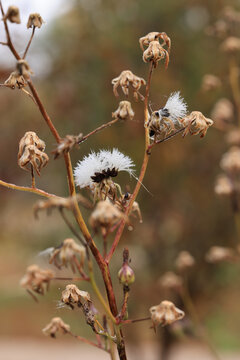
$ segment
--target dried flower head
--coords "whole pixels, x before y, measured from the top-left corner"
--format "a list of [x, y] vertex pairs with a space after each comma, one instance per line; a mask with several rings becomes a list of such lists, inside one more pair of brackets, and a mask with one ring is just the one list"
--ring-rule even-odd
[[152, 319], [154, 328], [155, 328], [160, 325], [162, 326], [169, 325], [178, 320], [182, 319], [185, 315], [185, 313], [181, 310], [176, 307], [175, 306], [172, 302], [165, 300], [166, 301], [162, 301], [159, 305], [153, 306], [150, 308], [151, 318]]
[[183, 127], [179, 120], [186, 116], [187, 112], [187, 105], [184, 100], [181, 96], [179, 91], [171, 94], [170, 95], [164, 107], [158, 110], [153, 112], [150, 117], [148, 122], [149, 130], [150, 137], [164, 137], [168, 136], [172, 131], [176, 130], [174, 126], [178, 126]]
[[234, 190], [234, 188], [233, 183], [229, 177], [224, 174], [222, 174], [217, 177], [217, 178], [214, 190], [216, 194], [222, 196], [220, 195], [228, 196], [232, 194]]
[[139, 41], [142, 51], [144, 51], [144, 46], [148, 47], [151, 42], [154, 41], [163, 40], [163, 42], [161, 44], [161, 46], [163, 46], [167, 45], [167, 49], [169, 53], [170, 52], [171, 46], [171, 41], [170, 39], [165, 32], [151, 32], [146, 35], [140, 38]]
[[226, 142], [230, 145], [236, 145], [240, 146], [240, 130], [236, 128], [232, 130], [227, 133], [226, 138]]
[[170, 272], [167, 272], [159, 278], [158, 283], [161, 288], [177, 291], [181, 290], [183, 283], [182, 277], [179, 276], [173, 272], [169, 271]]
[[114, 113], [113, 111], [112, 116], [113, 118], [117, 118], [120, 120], [133, 120], [135, 114], [133, 110], [130, 102], [128, 101], [121, 101], [118, 108]]
[[181, 251], [178, 255], [175, 261], [175, 265], [178, 271], [183, 271], [193, 267], [195, 264], [195, 260], [193, 256], [187, 251]]
[[42, 331], [46, 336], [50, 336], [53, 338], [55, 338], [57, 333], [66, 334], [70, 332], [70, 326], [64, 323], [62, 319], [59, 317], [55, 317], [53, 318], [52, 318], [50, 323], [46, 325], [46, 326]]
[[208, 251], [205, 256], [206, 261], [210, 263], [216, 263], [224, 261], [228, 261], [230, 262], [234, 260], [235, 258], [235, 253], [233, 249], [227, 247], [213, 246], [208, 250]]
[[239, 38], [232, 36], [230, 37], [229, 37], [222, 43], [220, 48], [223, 52], [230, 53], [238, 52], [240, 49], [240, 38]]
[[206, 134], [207, 131], [209, 127], [213, 125], [213, 120], [210, 119], [205, 117], [201, 112], [197, 111], [192, 111], [189, 115], [182, 119], [182, 123], [186, 128], [183, 133], [183, 137], [190, 133], [192, 135], [200, 135], [200, 138], [203, 138]]
[[68, 305], [73, 309], [75, 303], [79, 307], [83, 306], [86, 303], [90, 303], [91, 301], [90, 295], [88, 292], [80, 290], [77, 286], [73, 284], [68, 284], [65, 289], [62, 293], [61, 301], [67, 305]]
[[27, 84], [23, 76], [21, 75], [16, 71], [14, 72], [12, 72], [8, 78], [4, 83], [5, 86], [11, 88], [11, 89], [15, 89], [16, 86], [18, 89], [22, 89], [23, 87], [27, 86]]
[[12, 23], [20, 24], [21, 22], [19, 8], [15, 6], [9, 6], [7, 11], [4, 17], [3, 18], [4, 22], [5, 20], [9, 20]]
[[226, 153], [224, 153], [220, 162], [220, 167], [225, 171], [230, 174], [239, 174], [240, 170], [240, 148], [236, 146], [232, 146]]
[[25, 133], [24, 137], [20, 140], [19, 145], [18, 160], [18, 164], [23, 170], [31, 171], [31, 165], [38, 175], [40, 175], [41, 169], [48, 164], [49, 159], [46, 153], [44, 153], [45, 147], [45, 143], [37, 136], [35, 132], [30, 131]]
[[169, 54], [167, 50], [162, 47], [158, 41], [154, 41], [150, 42], [148, 47], [143, 53], [143, 61], [146, 62], [150, 62], [152, 61], [155, 68], [157, 66], [159, 61], [163, 59], [165, 59], [165, 68], [167, 68], [169, 63]]
[[227, 125], [232, 122], [234, 115], [234, 108], [232, 103], [226, 98], [221, 98], [215, 104], [211, 114], [211, 118], [212, 118], [219, 129], [221, 129], [225, 130], [226, 126]]
[[119, 221], [125, 218], [125, 215], [119, 210], [117, 206], [113, 205], [109, 200], [104, 200], [106, 201], [99, 201], [96, 206], [89, 219], [90, 226], [96, 231], [99, 229], [101, 229], [103, 235], [106, 235], [112, 226], [116, 225]]
[[139, 96], [139, 91], [142, 85], [146, 85], [146, 81], [142, 78], [135, 75], [129, 70], [124, 70], [126, 71], [122, 71], [120, 75], [112, 80], [113, 90], [114, 95], [118, 98], [119, 95], [117, 90], [119, 86], [121, 87], [124, 94], [124, 95], [128, 96], [129, 94], [129, 90], [130, 86], [132, 87], [135, 100], [137, 101]]
[[84, 246], [79, 244], [75, 242], [75, 240], [71, 238], [66, 238], [63, 242], [60, 247], [56, 248], [53, 252], [49, 261], [50, 264], [54, 262], [54, 265], [60, 269], [61, 269], [62, 266], [68, 267], [68, 265], [70, 265], [73, 272], [75, 273], [77, 268], [80, 272], [81, 274], [81, 269], [83, 268], [84, 262], [86, 255], [86, 250]]
[[117, 176], [119, 171], [125, 171], [132, 175], [133, 175], [133, 169], [132, 169], [134, 165], [132, 161], [129, 157], [122, 154], [119, 150], [114, 148], [112, 151], [106, 150], [101, 150], [97, 153], [93, 152], [83, 158], [83, 160], [79, 162], [74, 170], [75, 181], [77, 185], [81, 188], [88, 187], [94, 192], [94, 198], [102, 200], [108, 196], [114, 199], [117, 197], [117, 189], [121, 192], [119, 185], [113, 182], [112, 178]]
[[206, 92], [211, 91], [217, 89], [221, 87], [222, 83], [219, 77], [216, 76], [211, 74], [205, 74], [203, 77], [202, 81], [202, 85], [201, 87], [204, 92]]
[[18, 60], [17, 63], [16, 67], [18, 74], [24, 77], [26, 79], [24, 80], [29, 80], [31, 74], [32, 76], [33, 72], [30, 67], [26, 60], [22, 59], [20, 60]]
[[30, 13], [27, 24], [27, 28], [41, 28], [41, 27], [44, 22], [42, 18], [39, 13], [32, 13], [31, 15]]
[[83, 136], [83, 135], [81, 132], [80, 134], [76, 136], [72, 135], [66, 135], [65, 138], [63, 138], [61, 139], [59, 144], [58, 144], [56, 149], [51, 152], [54, 154], [54, 159], [56, 159], [60, 156], [69, 152], [72, 148], [77, 147], [78, 147], [78, 143], [82, 140]]
[[52, 271], [39, 268], [36, 264], [29, 266], [26, 271], [26, 273], [22, 279], [21, 278], [20, 284], [23, 288], [27, 289], [29, 292], [33, 291], [39, 294], [43, 294], [45, 293], [45, 289], [48, 290], [50, 282], [54, 275]]

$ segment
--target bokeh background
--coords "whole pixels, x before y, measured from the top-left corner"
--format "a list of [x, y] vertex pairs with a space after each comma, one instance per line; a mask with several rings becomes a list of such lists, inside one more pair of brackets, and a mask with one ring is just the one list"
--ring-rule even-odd
[[[143, 63], [138, 39], [150, 31], [165, 31], [172, 40], [169, 68], [166, 72], [162, 63], [154, 72], [150, 96], [152, 107], [156, 109], [162, 106], [171, 92], [180, 90], [188, 105], [190, 111], [199, 110], [209, 117], [216, 100], [223, 96], [231, 98], [227, 77], [228, 57], [219, 52], [219, 41], [206, 35], [206, 28], [215, 21], [224, 6], [232, 4], [236, 9], [240, 8], [240, 1], [200, 0], [171, 0], [167, 2], [138, 0], [100, 0], [36, 1], [20, 0], [15, 3], [20, 8], [22, 23], [9, 25], [14, 42], [21, 55], [31, 32], [25, 28], [29, 13], [40, 12], [46, 23], [36, 34], [33, 44], [29, 52], [28, 61], [34, 72], [33, 79], [47, 109], [61, 135], [86, 133], [111, 119], [111, 114], [118, 106], [118, 100], [113, 96], [111, 82], [122, 70], [129, 69], [139, 76], [146, 78], [149, 65]], [[196, 260], [196, 265], [189, 276], [190, 288], [200, 319], [206, 326], [209, 338], [221, 352], [240, 352], [239, 334], [240, 328], [239, 300], [240, 296], [239, 279], [240, 273], [239, 264], [208, 265], [204, 260], [205, 252], [213, 245], [236, 246], [238, 241], [231, 207], [227, 200], [217, 198], [214, 192], [215, 177], [219, 172], [219, 161], [227, 146], [224, 140], [225, 133], [213, 126], [202, 140], [197, 136], [177, 137], [153, 149], [144, 184], [149, 192], [142, 188], [138, 198], [143, 217], [143, 224], [134, 221], [135, 228], [133, 232], [126, 231], [111, 265], [115, 289], [121, 304], [121, 289], [116, 278], [121, 262], [121, 253], [124, 246], [128, 245], [137, 280], [131, 290], [129, 312], [133, 318], [147, 315], [149, 307], [160, 302], [165, 296], [158, 285], [158, 279], [165, 272], [174, 269], [174, 262], [180, 250], [189, 250]], [[58, 308], [58, 301], [65, 284], [57, 283], [36, 305], [19, 285], [19, 281], [28, 265], [35, 263], [47, 266], [43, 257], [37, 255], [45, 248], [58, 245], [67, 237], [72, 237], [56, 211], [49, 216], [42, 213], [39, 220], [34, 219], [32, 208], [37, 200], [37, 196], [0, 188], [1, 199], [0, 206], [0, 320], [0, 343], [5, 352], [5, 360], [15, 358], [9, 342], [14, 341], [19, 354], [23, 351], [25, 360], [35, 351], [38, 357], [38, 343], [51, 347], [52, 342], [43, 338], [41, 330], [53, 316], [61, 316], [80, 335], [92, 336], [81, 314]], [[18, 142], [27, 130], [35, 131], [46, 143], [50, 161], [37, 180], [38, 187], [60, 195], [67, 195], [66, 174], [62, 158], [54, 161], [51, 152], [56, 144], [33, 102], [22, 92], [1, 87], [0, 92], [1, 129], [0, 134], [0, 179], [22, 185], [30, 185], [29, 174], [20, 169], [17, 164]], [[144, 140], [142, 123], [143, 119], [143, 104], [131, 100], [136, 116], [133, 122], [119, 123], [92, 137], [71, 153], [73, 165], [91, 150], [116, 147], [133, 158], [138, 173], [142, 162]], [[142, 358], [159, 358], [158, 347], [161, 341], [162, 329], [157, 336], [149, 328], [149, 323], [131, 326], [126, 332], [131, 349], [148, 347], [149, 353], [141, 349]], [[2, 46], [0, 50], [0, 83], [4, 82], [14, 68], [15, 62], [9, 50]], [[221, 77], [224, 85], [220, 90], [206, 94], [201, 89], [202, 78], [205, 73], [213, 73]], [[81, 358], [82, 345], [66, 338], [57, 341], [56, 349], [75, 351]], [[122, 175], [120, 182], [123, 188], [128, 184], [132, 190], [136, 181]], [[5, 35], [0, 22], [0, 40], [4, 41]], [[55, 359], [57, 350], [51, 350], [51, 358]], [[5, 10], [11, 1], [3, 0]], [[176, 295], [169, 293], [168, 298], [173, 300]], [[87, 219], [90, 213], [84, 210]], [[90, 348], [88, 356], [93, 356]], [[133, 359], [138, 352], [133, 351]]]

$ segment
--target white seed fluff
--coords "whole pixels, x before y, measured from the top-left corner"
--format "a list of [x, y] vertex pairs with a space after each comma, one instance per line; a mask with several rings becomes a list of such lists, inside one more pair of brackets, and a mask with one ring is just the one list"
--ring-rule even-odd
[[74, 170], [75, 183], [81, 188], [88, 187], [86, 186], [91, 186], [94, 182], [91, 177], [97, 173], [101, 173], [105, 171], [114, 169], [118, 171], [125, 171], [132, 175], [133, 175], [133, 170], [134, 164], [130, 157], [123, 155], [118, 149], [114, 148], [112, 151], [108, 150], [100, 150], [98, 153], [92, 152], [87, 156], [84, 156], [83, 160], [79, 161], [77, 165]]
[[175, 92], [170, 95], [163, 109], [167, 109], [170, 115], [169, 116], [170, 119], [175, 122], [176, 120], [177, 122], [179, 118], [182, 118], [186, 116], [187, 114], [187, 105], [184, 100], [180, 95], [180, 94], [179, 90], [178, 92]]

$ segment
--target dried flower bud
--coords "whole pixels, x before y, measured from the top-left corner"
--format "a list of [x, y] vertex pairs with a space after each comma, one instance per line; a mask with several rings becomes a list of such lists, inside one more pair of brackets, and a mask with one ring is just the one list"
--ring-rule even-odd
[[128, 96], [129, 94], [129, 90], [130, 86], [131, 86], [133, 90], [133, 94], [136, 101], [138, 100], [139, 92], [140, 89], [142, 85], [146, 85], [146, 81], [142, 78], [139, 77], [135, 75], [129, 70], [124, 70], [126, 71], [122, 71], [120, 75], [112, 80], [113, 88], [113, 92], [116, 97], [120, 96], [119, 95], [117, 90], [119, 86], [121, 87], [124, 94], [124, 95]]
[[54, 250], [50, 259], [49, 263], [54, 263], [54, 265], [60, 269], [63, 266], [67, 267], [70, 263], [71, 268], [75, 274], [76, 269], [75, 268], [79, 269], [80, 271], [83, 266], [86, 255], [86, 250], [84, 246], [76, 243], [74, 239], [68, 238], [63, 241], [62, 245]]
[[106, 234], [110, 228], [116, 224], [121, 220], [125, 218], [125, 215], [115, 206], [108, 200], [104, 200], [106, 201], [99, 201], [96, 206], [89, 219], [89, 223], [92, 228], [96, 231], [100, 228], [103, 234], [107, 235]]
[[18, 164], [23, 170], [31, 171], [31, 165], [38, 175], [40, 175], [41, 169], [46, 166], [49, 160], [48, 156], [44, 153], [45, 147], [45, 143], [37, 136], [35, 132], [30, 131], [25, 133], [24, 137], [20, 140], [19, 145], [18, 160]]
[[200, 138], [203, 138], [206, 134], [207, 131], [209, 127], [213, 125], [213, 120], [210, 119], [205, 117], [201, 112], [197, 111], [194, 111], [184, 118], [180, 120], [182, 123], [186, 128], [183, 133], [183, 137], [190, 133], [192, 135], [200, 135]]
[[202, 90], [205, 92], [211, 91], [216, 89], [220, 88], [222, 84], [220, 79], [216, 76], [211, 74], [206, 74], [203, 76], [202, 83]]
[[46, 336], [50, 336], [53, 338], [55, 338], [57, 333], [66, 334], [70, 332], [70, 326], [64, 323], [62, 319], [59, 317], [55, 317], [51, 319], [51, 321], [42, 331]]
[[163, 46], [167, 45], [168, 51], [169, 52], [170, 52], [171, 46], [171, 41], [170, 39], [165, 32], [150, 32], [145, 36], [140, 38], [139, 41], [142, 51], [144, 51], [144, 46], [146, 46], [148, 47], [151, 42], [154, 41], [158, 41], [158, 39], [163, 40], [163, 41], [161, 44], [161, 46]]
[[26, 60], [20, 59], [22, 60], [18, 60], [16, 68], [19, 75], [23, 76], [26, 79], [24, 80], [28, 80], [33, 73], [33, 72], [30, 67]]
[[92, 209], [93, 207], [92, 203], [87, 199], [80, 194], [75, 195], [77, 196], [66, 197], [68, 198], [58, 197], [52, 197], [46, 200], [40, 200], [36, 202], [33, 209], [35, 217], [38, 218], [38, 212], [41, 210], [46, 210], [48, 215], [49, 213], [50, 215], [51, 210], [55, 208], [62, 209], [66, 209], [73, 210], [75, 202], [81, 203], [85, 208]]
[[224, 174], [218, 175], [214, 190], [216, 194], [222, 196], [220, 195], [228, 196], [232, 194], [234, 189], [233, 184], [230, 178]]
[[225, 130], [226, 126], [227, 125], [232, 122], [234, 115], [234, 109], [233, 105], [228, 99], [224, 98], [218, 100], [214, 107], [212, 111], [211, 116], [215, 123], [217, 127], [221, 130]]
[[91, 302], [90, 294], [88, 292], [80, 290], [76, 285], [72, 284], [68, 285], [67, 285], [65, 289], [62, 293], [61, 301], [67, 305], [69, 305], [72, 309], [74, 308], [74, 304], [77, 304], [78, 307], [82, 307], [85, 303], [90, 304]]
[[18, 73], [17, 71], [13, 72], [12, 72], [8, 78], [4, 83], [4, 84], [6, 87], [10, 87], [11, 89], [15, 89], [16, 86], [19, 89], [21, 89], [27, 85], [27, 84], [23, 76]]
[[134, 282], [135, 280], [135, 275], [133, 269], [126, 263], [124, 263], [118, 273], [118, 277], [121, 284], [127, 286], [128, 286]]
[[236, 145], [240, 146], [240, 130], [236, 128], [236, 129], [229, 131], [226, 136], [226, 142], [230, 145]]
[[238, 52], [240, 49], [240, 38], [235, 37], [233, 36], [229, 37], [221, 44], [221, 45], [220, 49], [224, 52], [231, 53]]
[[28, 20], [27, 24], [27, 28], [41, 28], [41, 27], [44, 22], [41, 16], [37, 13], [32, 13], [34, 14], [30, 14]]
[[153, 306], [150, 308], [151, 318], [152, 319], [154, 328], [155, 328], [160, 325], [162, 326], [169, 325], [178, 320], [182, 319], [185, 315], [185, 313], [181, 310], [176, 307], [175, 306], [172, 302], [165, 300], [166, 301], [162, 301], [159, 305]]
[[25, 288], [29, 291], [33, 291], [39, 294], [44, 294], [45, 290], [44, 284], [45, 286], [46, 284], [46, 290], [48, 290], [50, 282], [53, 277], [54, 276], [52, 271], [39, 268], [36, 264], [29, 266], [26, 271], [26, 273], [22, 279], [21, 278], [20, 285], [24, 288]]
[[180, 271], [183, 271], [188, 269], [194, 266], [195, 264], [195, 260], [193, 256], [187, 251], [181, 251], [178, 255], [177, 260], [176, 258], [175, 264], [176, 268]]
[[175, 272], [168, 271], [170, 272], [167, 272], [162, 276], [159, 278], [158, 283], [161, 288], [177, 291], [178, 291], [182, 288], [183, 282], [182, 278], [174, 273]]
[[143, 53], [143, 61], [146, 62], [150, 62], [152, 61], [155, 68], [157, 66], [159, 61], [165, 58], [165, 68], [169, 67], [168, 66], [169, 60], [169, 55], [167, 50], [162, 47], [158, 41], [154, 41], [150, 42], [148, 47]]
[[208, 251], [205, 256], [206, 261], [210, 263], [216, 263], [224, 261], [230, 262], [234, 261], [235, 257], [235, 254], [233, 249], [227, 247], [213, 246], [208, 250]]
[[69, 152], [72, 148], [77, 147], [79, 142], [82, 140], [83, 136], [83, 135], [81, 132], [80, 134], [76, 136], [72, 135], [66, 135], [66, 137], [61, 139], [59, 144], [58, 144], [56, 149], [51, 152], [54, 154], [54, 159], [56, 159], [60, 156]]
[[128, 101], [121, 101], [118, 108], [114, 113], [113, 111], [112, 116], [113, 118], [117, 118], [120, 120], [133, 120], [135, 114], [133, 110], [130, 102]]
[[20, 13], [18, 7], [14, 6], [9, 6], [7, 11], [4, 17], [3, 18], [4, 22], [5, 20], [9, 20], [12, 23], [20, 24], [21, 22], [20, 17]]
[[224, 153], [220, 162], [220, 167], [225, 171], [230, 174], [238, 174], [240, 171], [240, 148], [236, 146], [232, 146], [226, 153]]

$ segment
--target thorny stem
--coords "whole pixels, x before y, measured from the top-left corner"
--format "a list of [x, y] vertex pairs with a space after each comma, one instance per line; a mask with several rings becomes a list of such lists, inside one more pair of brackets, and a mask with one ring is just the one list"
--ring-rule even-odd
[[[148, 146], [149, 148], [149, 134], [148, 127], [145, 126], [148, 122], [148, 103], [150, 87], [152, 74], [153, 72], [153, 62], [151, 62], [150, 65], [148, 79], [146, 87], [146, 91], [144, 101], [144, 118], [145, 140], [145, 147], [143, 161], [138, 181], [132, 195], [128, 206], [125, 212], [125, 215], [128, 216], [131, 210], [133, 204], [137, 196], [141, 186], [147, 167], [149, 159]], [[126, 219], [123, 219], [117, 231], [114, 241], [110, 250], [105, 260], [108, 265], [113, 255], [120, 240], [126, 223]]]
[[34, 26], [33, 25], [32, 33], [29, 41], [25, 50], [23, 57], [24, 60], [26, 56], [30, 46], [33, 39], [36, 27]]
[[36, 188], [30, 187], [20, 186], [13, 184], [5, 182], [1, 180], [0, 181], [0, 185], [10, 189], [12, 189], [27, 192], [34, 193], [41, 196], [48, 198], [54, 197], [58, 197], [54, 194], [51, 194], [43, 190]]

